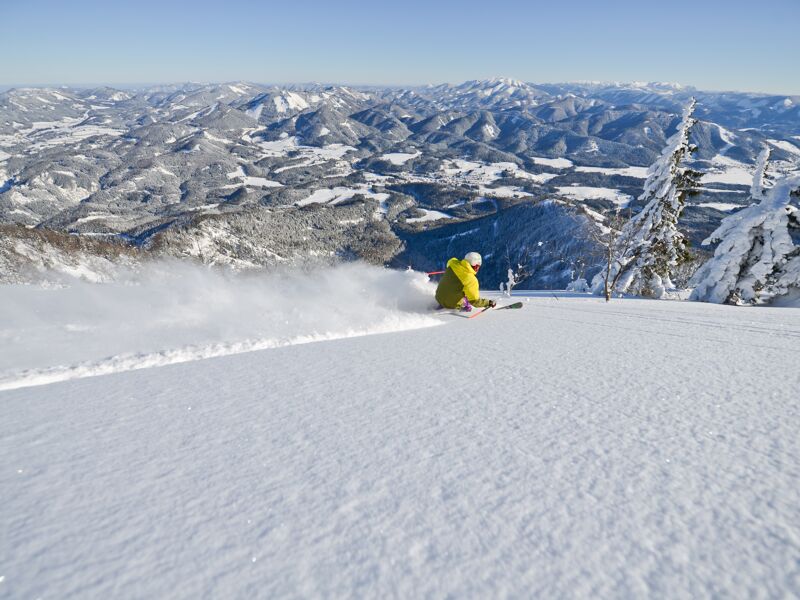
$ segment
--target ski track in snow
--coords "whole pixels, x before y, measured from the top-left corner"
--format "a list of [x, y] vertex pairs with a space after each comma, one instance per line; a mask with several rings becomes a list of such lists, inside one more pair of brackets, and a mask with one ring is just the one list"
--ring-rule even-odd
[[577, 294], [533, 294], [520, 311], [491, 311], [475, 320], [451, 319], [443, 327], [293, 346], [0, 393], [5, 418], [0, 423], [0, 569], [2, 594], [12, 597], [532, 597], [555, 598], [663, 597], [787, 597], [800, 590], [800, 443], [796, 391], [800, 385], [800, 311], [630, 299], [605, 301]]
[[40, 369], [29, 369], [0, 378], [0, 391], [48, 384], [73, 379], [163, 366], [292, 345], [320, 342], [346, 338], [400, 331], [414, 328], [435, 326], [441, 323], [429, 316], [421, 314], [407, 316], [403, 318], [393, 317], [366, 328], [311, 334], [285, 339], [275, 339], [271, 338], [212, 344], [201, 346], [191, 346], [151, 353], [127, 354], [109, 357], [98, 361]]

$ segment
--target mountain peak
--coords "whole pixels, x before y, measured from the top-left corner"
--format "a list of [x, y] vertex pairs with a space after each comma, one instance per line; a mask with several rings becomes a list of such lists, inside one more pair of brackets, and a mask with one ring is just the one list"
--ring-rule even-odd
[[515, 79], [506, 77], [493, 77], [486, 80], [484, 82], [490, 85], [495, 85], [500, 84], [513, 87], [528, 87], [528, 84], [520, 80]]

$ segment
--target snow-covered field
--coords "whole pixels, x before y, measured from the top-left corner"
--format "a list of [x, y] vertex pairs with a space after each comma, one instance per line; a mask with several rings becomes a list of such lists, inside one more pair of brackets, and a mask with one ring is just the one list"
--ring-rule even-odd
[[228, 179], [241, 179], [245, 185], [259, 187], [282, 187], [281, 183], [260, 177], [247, 176], [244, 172], [242, 167], [240, 167], [235, 171], [227, 174]]
[[648, 167], [638, 167], [634, 166], [622, 168], [585, 167], [583, 166], [579, 166], [574, 168], [576, 172], [600, 173], [608, 175], [618, 175], [644, 179], [647, 177]]
[[[514, 163], [508, 162], [484, 163], [459, 159], [457, 160], [445, 161], [441, 168], [441, 172], [444, 176], [443, 180], [447, 180], [461, 184], [485, 185], [493, 183], [505, 173], [517, 178], [531, 180], [538, 183], [545, 183], [559, 175], [550, 173], [534, 174], [525, 171]], [[564, 158], [550, 161], [544, 164], [556, 163], [560, 160], [564, 162]], [[556, 164], [556, 168], [563, 168]]]
[[423, 222], [434, 221], [442, 219], [449, 219], [453, 217], [446, 213], [440, 211], [424, 209], [419, 209], [424, 215], [419, 217], [414, 217], [406, 219], [406, 223]]
[[620, 208], [626, 207], [634, 199], [629, 195], [625, 194], [616, 189], [600, 187], [590, 187], [584, 186], [573, 185], [557, 187], [558, 193], [573, 200], [602, 199], [610, 201]]
[[730, 203], [708, 202], [704, 203], [699, 203], [692, 205], [695, 206], [705, 208], [710, 208], [721, 211], [725, 212], [732, 211], [743, 207], [740, 205]]
[[123, 134], [122, 130], [102, 125], [80, 124], [88, 116], [88, 112], [81, 118], [65, 118], [60, 121], [35, 122], [29, 130], [24, 130], [12, 135], [3, 136], [3, 145], [10, 143], [20, 143], [26, 135], [31, 142], [26, 151], [27, 153], [36, 152], [65, 145], [73, 145], [93, 136], [119, 137]]
[[711, 169], [704, 173], [700, 180], [702, 184], [717, 183], [749, 186], [752, 182], [753, 175], [750, 166], [722, 155], [718, 155], [713, 158]]
[[573, 162], [571, 160], [564, 158], [558, 158], [554, 159], [539, 157], [531, 157], [531, 159], [534, 163], [551, 167], [559, 169], [565, 169], [569, 168], [573, 166]]
[[330, 204], [334, 205], [359, 195], [375, 199], [382, 202], [389, 198], [389, 194], [384, 192], [373, 192], [371, 185], [360, 184], [354, 188], [337, 186], [333, 188], [325, 188], [316, 190], [309, 196], [299, 201], [295, 202], [295, 206], [304, 206], [315, 203]]
[[[242, 277], [207, 271], [144, 273], [114, 285], [4, 289], [0, 299], [0, 351], [4, 381], [18, 386], [1, 392], [0, 453], [0, 596], [12, 598], [381, 597], [792, 597], [800, 587], [800, 421], [797, 404], [800, 309], [744, 308], [685, 302], [601, 299], [577, 294], [522, 293], [522, 311], [491, 311], [472, 320], [430, 312], [432, 287], [419, 275], [353, 265], [321, 272]], [[104, 357], [148, 355], [184, 348], [229, 348], [247, 340], [278, 340], [274, 348], [187, 362], [88, 377], [99, 370], [72, 371], [75, 378], [47, 385], [23, 375], [77, 365], [103, 365]]]
[[388, 161], [392, 164], [397, 165], [403, 165], [408, 161], [417, 157], [421, 155], [421, 152], [407, 153], [402, 153], [399, 152], [395, 153], [391, 153], [383, 154], [380, 158]]
[[[344, 160], [346, 153], [356, 151], [354, 147], [341, 144], [330, 144], [322, 147], [306, 146], [298, 143], [297, 137], [286, 135], [277, 140], [257, 142], [263, 157], [287, 157], [290, 153], [301, 160], [297, 163], [275, 169], [274, 173], [279, 173], [293, 169], [322, 164], [332, 160], [336, 168], [341, 169], [345, 168], [349, 172], [349, 163]], [[251, 137], [255, 130], [251, 130], [243, 135], [242, 139], [249, 143], [255, 141]]]

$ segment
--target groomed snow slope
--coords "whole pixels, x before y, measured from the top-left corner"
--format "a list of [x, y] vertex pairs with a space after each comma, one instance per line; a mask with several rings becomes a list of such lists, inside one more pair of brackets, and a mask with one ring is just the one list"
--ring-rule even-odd
[[797, 399], [800, 309], [750, 309], [694, 303], [554, 296], [533, 294], [520, 311], [490, 312], [472, 320], [442, 314], [443, 326], [300, 345], [0, 392], [4, 416], [0, 423], [0, 596], [16, 598], [379, 597], [779, 597], [800, 590], [800, 443]]

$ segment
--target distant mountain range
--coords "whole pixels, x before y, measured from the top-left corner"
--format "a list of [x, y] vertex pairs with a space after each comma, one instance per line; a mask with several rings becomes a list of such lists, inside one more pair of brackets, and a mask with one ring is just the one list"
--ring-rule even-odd
[[[603, 221], [608, 211], [628, 207], [634, 210], [647, 170], [675, 128], [682, 107], [693, 97], [698, 99], [695, 166], [705, 173], [702, 186], [685, 212], [684, 225], [695, 243], [707, 235], [725, 215], [746, 204], [753, 164], [762, 144], [772, 146], [775, 169], [788, 172], [800, 168], [800, 96], [705, 92], [672, 84], [650, 83], [613, 84], [595, 83], [535, 84], [497, 77], [489, 80], [409, 88], [357, 88], [315, 85], [278, 87], [244, 83], [166, 85], [133, 90], [49, 88], [19, 88], [0, 93], [0, 224], [51, 230], [46, 243], [55, 244], [59, 233], [132, 246], [142, 255], [166, 254], [243, 267], [313, 260], [367, 259], [374, 262], [428, 268], [438, 267], [450, 256], [474, 248], [490, 257], [484, 277], [487, 285], [497, 285], [509, 267], [526, 261], [529, 286], [562, 286], [585, 267], [590, 250], [583, 241], [582, 229]], [[0, 255], [6, 281], [30, 277], [31, 251], [20, 250], [32, 237], [5, 226]]]

